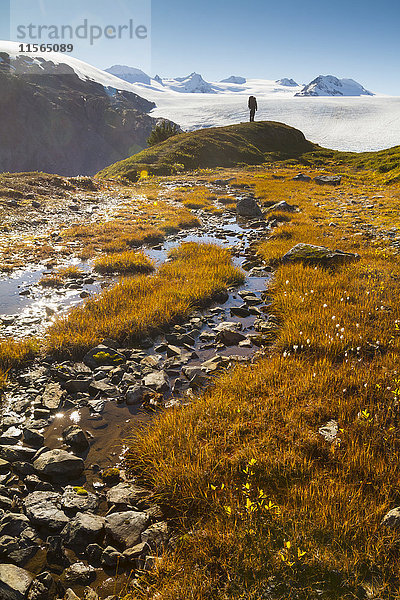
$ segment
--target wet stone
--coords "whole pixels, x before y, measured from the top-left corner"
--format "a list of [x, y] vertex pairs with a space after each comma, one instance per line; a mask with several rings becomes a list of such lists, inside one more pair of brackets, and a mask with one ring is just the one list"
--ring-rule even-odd
[[83, 471], [84, 468], [84, 464], [83, 460], [61, 449], [57, 449], [44, 452], [34, 461], [33, 465], [35, 469], [39, 474], [44, 475], [53, 479], [73, 479], [79, 477]]
[[77, 486], [67, 486], [62, 495], [61, 504], [63, 508], [69, 511], [95, 511], [99, 504], [99, 500], [97, 496], [81, 487]]
[[106, 532], [113, 541], [124, 548], [128, 548], [137, 545], [141, 540], [141, 534], [147, 527], [149, 520], [147, 515], [143, 512], [131, 511], [114, 513], [106, 517]]
[[56, 492], [36, 491], [28, 495], [23, 502], [26, 513], [30, 521], [36, 525], [44, 526], [52, 530], [59, 531], [67, 524], [69, 520], [65, 513], [61, 509], [61, 494]]

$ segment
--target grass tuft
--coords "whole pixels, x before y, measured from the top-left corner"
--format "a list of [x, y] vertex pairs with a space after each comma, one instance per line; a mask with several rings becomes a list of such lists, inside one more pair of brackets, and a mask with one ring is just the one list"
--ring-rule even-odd
[[95, 260], [94, 265], [94, 270], [103, 274], [113, 274], [111, 273], [127, 274], [150, 273], [154, 271], [154, 265], [150, 259], [142, 252], [127, 251], [129, 252], [119, 253], [102, 256]]

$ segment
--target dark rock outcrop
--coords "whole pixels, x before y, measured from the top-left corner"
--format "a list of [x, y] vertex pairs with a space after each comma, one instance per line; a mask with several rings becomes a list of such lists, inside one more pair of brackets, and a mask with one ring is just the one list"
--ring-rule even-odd
[[[41, 68], [25, 56], [14, 59], [10, 68], [8, 55], [2, 52], [0, 66], [0, 112], [2, 116], [0, 124], [0, 171], [16, 172], [31, 171], [42, 171], [64, 175], [92, 175], [109, 164], [127, 157], [147, 146], [147, 139], [157, 121], [147, 114], [156, 105], [133, 93], [105, 88], [95, 81], [83, 80], [66, 64], [56, 65], [39, 57], [36, 61], [41, 61]], [[23, 68], [18, 64], [24, 60]]]

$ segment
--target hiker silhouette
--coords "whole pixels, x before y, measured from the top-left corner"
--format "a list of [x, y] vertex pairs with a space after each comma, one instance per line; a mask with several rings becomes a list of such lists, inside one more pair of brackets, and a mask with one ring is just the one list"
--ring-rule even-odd
[[255, 113], [258, 109], [257, 102], [256, 98], [254, 96], [250, 96], [248, 102], [248, 107], [250, 110], [250, 122], [254, 122]]

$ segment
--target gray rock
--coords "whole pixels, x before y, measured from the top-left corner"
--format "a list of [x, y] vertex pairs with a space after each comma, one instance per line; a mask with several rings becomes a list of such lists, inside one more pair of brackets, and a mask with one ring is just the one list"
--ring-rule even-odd
[[0, 564], [0, 596], [1, 600], [26, 600], [28, 591], [34, 578], [32, 574], [25, 570], [14, 565], [6, 564]]
[[124, 548], [133, 547], [141, 541], [141, 534], [146, 528], [149, 522], [150, 521], [146, 513], [134, 511], [129, 511], [125, 512], [120, 512], [111, 514], [106, 517], [106, 522], [105, 526], [106, 532], [111, 538], [116, 543]]
[[61, 535], [66, 545], [70, 547], [85, 547], [91, 544], [100, 542], [103, 536], [105, 520], [103, 517], [88, 513], [78, 513], [75, 517], [69, 521], [62, 531]]
[[85, 434], [81, 428], [76, 425], [71, 425], [64, 430], [62, 434], [64, 441], [74, 450], [80, 452], [84, 451], [89, 448], [89, 443], [87, 438]]
[[268, 212], [278, 211], [283, 212], [295, 212], [297, 211], [297, 207], [293, 205], [288, 204], [286, 201], [281, 201], [268, 208]]
[[332, 420], [328, 422], [324, 425], [325, 426], [320, 427], [318, 431], [326, 441], [331, 442], [333, 442], [337, 437], [337, 436], [339, 429], [338, 423], [336, 420]]
[[23, 502], [26, 514], [32, 523], [43, 526], [55, 531], [60, 531], [70, 521], [61, 508], [61, 494], [56, 492], [36, 491], [28, 495]]
[[45, 388], [44, 392], [41, 399], [42, 405], [46, 408], [50, 410], [57, 410], [65, 396], [65, 392], [60, 387], [59, 383], [48, 383]]
[[44, 572], [39, 574], [33, 582], [29, 591], [28, 600], [51, 600], [56, 598], [56, 586], [53, 578], [49, 572]]
[[320, 185], [324, 185], [339, 186], [341, 183], [341, 177], [339, 176], [318, 176], [314, 178], [315, 183], [319, 184]]
[[31, 461], [36, 453], [35, 449], [17, 445], [0, 445], [0, 458], [6, 461], [13, 462], [18, 461], [27, 462]]
[[311, 181], [311, 177], [308, 176], [303, 174], [304, 173], [300, 173], [291, 179], [294, 181], [300, 181], [307, 182]]
[[92, 349], [84, 356], [83, 360], [84, 364], [93, 370], [98, 367], [106, 365], [113, 366], [117, 366], [121, 364], [126, 362], [125, 356], [114, 349], [105, 345], [100, 344], [96, 347]]
[[149, 497], [151, 493], [149, 490], [126, 482], [122, 482], [112, 487], [107, 493], [107, 501], [110, 506], [116, 506], [117, 508], [126, 507], [134, 507], [132, 506], [140, 507]]
[[0, 536], [0, 554], [1, 560], [5, 560], [17, 565], [18, 566], [23, 567], [36, 555], [39, 550], [38, 540], [33, 530], [29, 530], [32, 532], [32, 540], [24, 534], [18, 538], [14, 538], [9, 536]]
[[400, 530], [400, 507], [396, 507], [388, 512], [383, 518], [381, 522], [381, 525], [383, 525], [392, 529]]
[[245, 335], [238, 331], [236, 324], [233, 325], [228, 323], [223, 323], [224, 327], [217, 326], [218, 333], [216, 339], [218, 342], [222, 343], [226, 346], [230, 346], [237, 345], [241, 341], [246, 339]]
[[126, 393], [126, 403], [131, 406], [139, 404], [143, 401], [145, 393], [149, 391], [143, 386], [138, 384], [133, 386], [129, 387]]
[[100, 380], [98, 381], [93, 381], [89, 386], [89, 393], [94, 396], [96, 396], [99, 394], [108, 398], [119, 397], [120, 393], [117, 388], [108, 381], [110, 380]]
[[61, 500], [61, 504], [64, 509], [74, 511], [95, 511], [99, 504], [99, 498], [94, 494], [87, 491], [80, 487], [67, 486], [65, 489]]
[[103, 566], [111, 568], [116, 567], [120, 565], [125, 561], [125, 557], [117, 550], [111, 546], [107, 546], [102, 553], [101, 558], [101, 562]]
[[83, 471], [84, 467], [84, 461], [81, 459], [61, 449], [57, 449], [44, 452], [34, 461], [33, 465], [35, 469], [39, 474], [44, 475], [53, 479], [75, 479], [79, 477]]
[[86, 565], [82, 562], [76, 562], [66, 569], [62, 577], [66, 585], [81, 586], [90, 584], [96, 577], [96, 572], [94, 568]]
[[93, 379], [89, 377], [79, 379], [71, 379], [65, 382], [65, 387], [68, 392], [72, 394], [77, 393], [85, 393], [89, 391], [89, 386], [92, 380]]
[[263, 214], [255, 199], [250, 196], [241, 199], [237, 201], [236, 209], [238, 214], [243, 217], [259, 217]]
[[35, 448], [39, 448], [43, 446], [44, 444], [44, 438], [43, 434], [36, 430], [27, 428], [23, 430], [23, 434], [25, 443]]
[[309, 244], [300, 243], [295, 246], [281, 258], [281, 263], [289, 263], [302, 262], [309, 265], [316, 265], [324, 267], [334, 267], [356, 261], [360, 259], [359, 254], [350, 253], [335, 249], [336, 250], [331, 250], [325, 247], [311, 245]]
[[167, 375], [166, 375], [164, 371], [154, 372], [149, 374], [144, 377], [143, 382], [144, 386], [156, 392], [160, 393], [164, 393], [170, 390], [170, 386], [169, 379]]
[[64, 598], [63, 600], [80, 600], [80, 599], [71, 588], [68, 588], [65, 593]]
[[141, 535], [142, 542], [146, 543], [152, 548], [156, 548], [161, 551], [168, 542], [171, 535], [171, 531], [166, 521], [163, 522], [159, 522], [152, 525], [144, 531]]
[[5, 513], [0, 520], [0, 536], [20, 537], [19, 536], [28, 529], [30, 529], [30, 521], [26, 515], [21, 514]]

